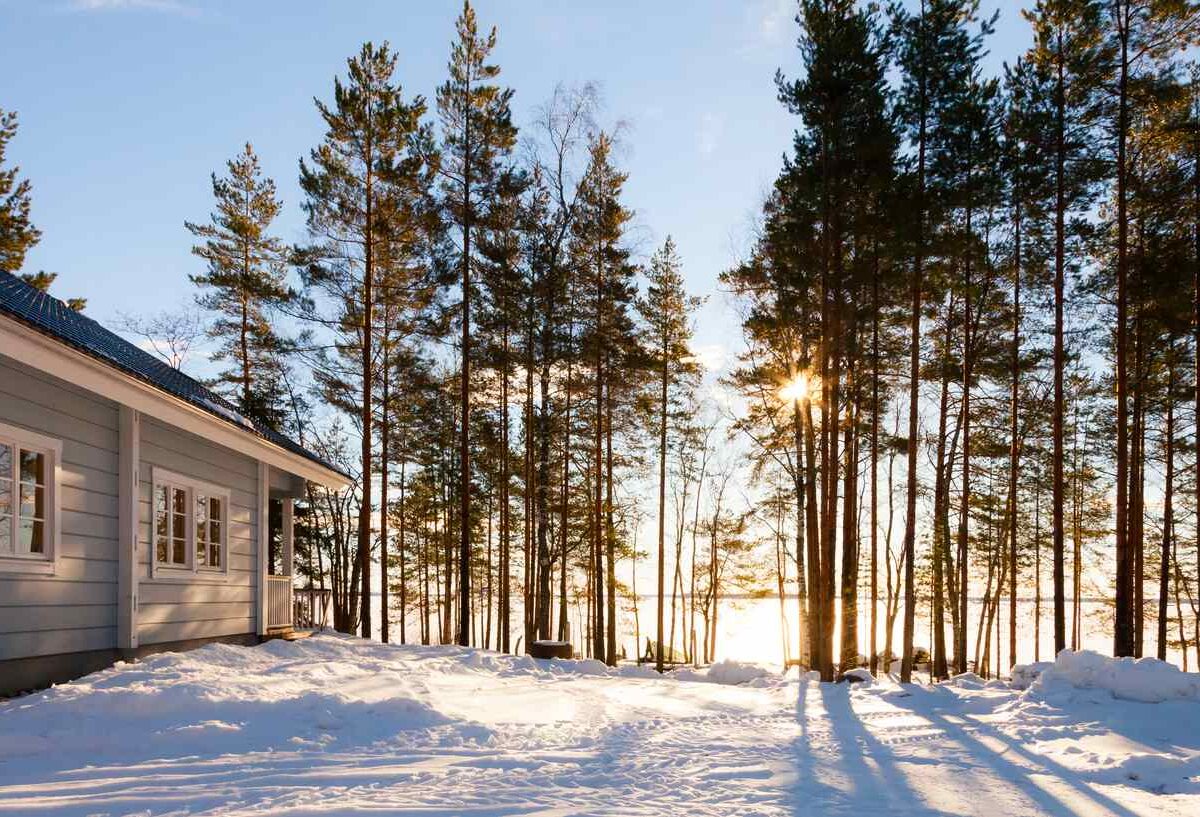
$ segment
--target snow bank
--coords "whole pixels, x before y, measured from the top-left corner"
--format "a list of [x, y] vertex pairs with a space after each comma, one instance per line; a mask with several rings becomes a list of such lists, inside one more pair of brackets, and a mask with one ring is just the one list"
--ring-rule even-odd
[[845, 672], [842, 677], [850, 682], [856, 682], [861, 685], [868, 686], [874, 683], [875, 679], [868, 669], [859, 667], [851, 669]]
[[708, 669], [707, 677], [710, 682], [727, 685], [740, 685], [771, 677], [775, 674], [760, 666], [752, 664], [730, 660], [724, 660], [712, 664]]
[[1054, 666], [1054, 662], [1043, 661], [1027, 664], [1014, 665], [1011, 672], [1011, 685], [1014, 689], [1021, 690], [1028, 689], [1044, 671]]
[[703, 682], [731, 686], [768, 686], [780, 680], [779, 675], [759, 665], [731, 660], [723, 660], [712, 664], [708, 667], [700, 670], [678, 669], [671, 672], [668, 677], [683, 681]]
[[[1020, 689], [1023, 682], [1031, 693], [1040, 694], [1067, 686], [1086, 689], [1098, 689], [1108, 691], [1114, 698], [1151, 703], [1170, 701], [1187, 701], [1200, 703], [1200, 673], [1185, 673], [1174, 665], [1152, 658], [1110, 658], [1095, 652], [1063, 650], [1057, 657], [1056, 662], [1014, 667], [1013, 686]], [[1024, 683], [1031, 677], [1036, 678], [1030, 683]]]
[[972, 690], [982, 689], [986, 687], [987, 683], [982, 677], [975, 673], [969, 671], [951, 676], [945, 683], [956, 688]]

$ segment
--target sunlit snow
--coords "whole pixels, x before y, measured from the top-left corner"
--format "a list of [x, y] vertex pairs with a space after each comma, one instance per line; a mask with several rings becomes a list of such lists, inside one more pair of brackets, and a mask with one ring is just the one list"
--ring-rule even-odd
[[902, 686], [890, 680], [833, 686], [731, 662], [661, 678], [645, 667], [611, 670], [596, 662], [542, 662], [465, 648], [399, 647], [325, 635], [293, 643], [276, 641], [254, 648], [216, 645], [119, 666], [50, 690], [0, 703], [0, 814], [27, 815], [516, 815], [819, 815], [855, 813], [989, 815], [1200, 815], [1200, 707], [1195, 676], [1167, 670], [1156, 662], [1117, 662], [1090, 654], [1069, 655], [1024, 673], [1026, 690], [965, 674], [941, 686]]

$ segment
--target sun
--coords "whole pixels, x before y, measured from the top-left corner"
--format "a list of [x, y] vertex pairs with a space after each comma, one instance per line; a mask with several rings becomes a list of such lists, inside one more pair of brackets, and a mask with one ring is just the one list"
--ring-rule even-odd
[[789, 402], [797, 402], [807, 400], [811, 389], [808, 375], [801, 372], [783, 385], [779, 391], [779, 397], [783, 400]]

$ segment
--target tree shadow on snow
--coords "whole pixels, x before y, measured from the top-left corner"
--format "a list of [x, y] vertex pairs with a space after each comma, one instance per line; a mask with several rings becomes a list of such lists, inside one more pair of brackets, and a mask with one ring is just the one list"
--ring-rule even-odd
[[[894, 697], [889, 700], [899, 709], [926, 721], [943, 732], [946, 738], [960, 744], [965, 759], [989, 769], [1036, 804], [1045, 814], [1057, 817], [1098, 817], [1103, 814], [1118, 817], [1139, 817], [1135, 812], [1088, 785], [1080, 779], [1080, 772], [1074, 771], [1045, 756], [1036, 754], [988, 725], [974, 721], [969, 723], [970, 728], [964, 728], [964, 724], [949, 720], [932, 707], [905, 706], [906, 702], [916, 703], [917, 697]], [[1078, 807], [1064, 802], [1032, 780], [1030, 776], [1041, 773], [1055, 780], [1063, 787], [1072, 790], [1079, 800]], [[1000, 750], [989, 746], [972, 732], [983, 733], [1005, 746]], [[1012, 761], [1003, 756], [1010, 752], [1028, 762], [1032, 768]]]
[[[850, 702], [848, 686], [803, 680], [800, 684], [796, 708], [800, 734], [795, 744], [797, 778], [792, 796], [792, 813], [798, 815], [824, 814], [830, 808], [892, 814], [915, 813], [951, 817], [951, 813], [926, 806], [912, 788], [891, 751], [870, 732], [854, 712]], [[825, 715], [813, 714], [808, 711], [808, 695], [815, 685], [821, 698]], [[814, 717], [829, 728], [828, 744], [824, 743], [825, 734], [810, 731], [810, 723]]]

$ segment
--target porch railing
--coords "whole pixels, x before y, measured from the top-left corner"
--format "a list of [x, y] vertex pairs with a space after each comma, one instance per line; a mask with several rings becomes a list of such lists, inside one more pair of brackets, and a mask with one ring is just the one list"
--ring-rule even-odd
[[267, 624], [268, 630], [278, 630], [291, 628], [293, 624], [292, 577], [269, 575], [267, 579]]

